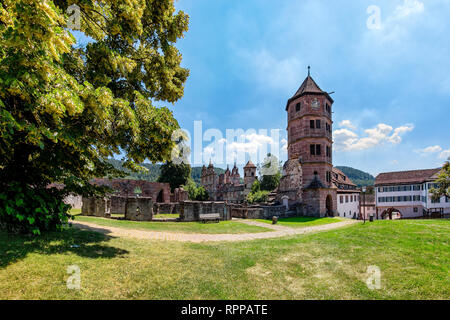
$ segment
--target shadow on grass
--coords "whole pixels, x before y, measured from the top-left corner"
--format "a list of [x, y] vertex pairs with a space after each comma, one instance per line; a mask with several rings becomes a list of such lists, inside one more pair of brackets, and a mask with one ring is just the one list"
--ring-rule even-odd
[[38, 237], [22, 235], [15, 235], [9, 234], [0, 230], [0, 268], [4, 268], [10, 264], [22, 259], [31, 253], [36, 253], [46, 255], [72, 253], [80, 256], [94, 259], [99, 258], [112, 258], [130, 253], [126, 250], [105, 245], [104, 242], [112, 239], [114, 237], [107, 235], [104, 229], [92, 230], [82, 230], [72, 227], [60, 232], [54, 232], [46, 233]]

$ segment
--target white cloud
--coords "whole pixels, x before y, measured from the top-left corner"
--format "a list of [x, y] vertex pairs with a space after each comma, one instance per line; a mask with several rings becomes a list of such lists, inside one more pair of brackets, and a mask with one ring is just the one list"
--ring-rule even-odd
[[281, 58], [275, 57], [272, 53], [265, 49], [263, 49], [257, 52], [250, 52], [241, 50], [239, 53], [246, 61], [246, 65], [252, 69], [252, 78], [260, 81], [263, 85], [273, 87], [271, 88], [287, 90], [288, 87], [290, 91], [299, 86], [302, 80], [304, 73], [298, 72], [304, 68], [304, 67], [296, 57], [285, 57]]
[[365, 137], [360, 137], [354, 132], [348, 129], [340, 129], [333, 132], [335, 147], [335, 151], [347, 151], [366, 150], [381, 145], [385, 143], [398, 144], [402, 141], [402, 135], [407, 132], [411, 131], [415, 128], [412, 124], [408, 124], [394, 129], [394, 127], [381, 123], [374, 128], [363, 130], [368, 135]]
[[399, 163], [399, 161], [397, 160], [393, 160], [389, 162], [391, 165], [398, 165]]
[[441, 146], [437, 145], [433, 146], [431, 146], [421, 149], [417, 149], [413, 151], [420, 154], [423, 156], [440, 153], [439, 154], [438, 157], [440, 159], [448, 159], [450, 156], [450, 149], [444, 150], [443, 149]]
[[442, 159], [449, 159], [450, 157], [450, 149], [448, 149], [443, 151], [439, 154], [439, 158]]
[[424, 11], [424, 5], [421, 1], [415, 0], [404, 0], [404, 1], [403, 5], [397, 6], [394, 13], [394, 17], [398, 19], [406, 17], [412, 14], [421, 13]]
[[356, 126], [353, 125], [350, 120], [344, 120], [339, 123], [340, 128], [341, 127], [346, 127], [350, 129], [356, 130]]
[[434, 146], [430, 146], [423, 149], [418, 149], [414, 151], [418, 153], [425, 154], [436, 153], [442, 151], [442, 147], [441, 147], [438, 145]]

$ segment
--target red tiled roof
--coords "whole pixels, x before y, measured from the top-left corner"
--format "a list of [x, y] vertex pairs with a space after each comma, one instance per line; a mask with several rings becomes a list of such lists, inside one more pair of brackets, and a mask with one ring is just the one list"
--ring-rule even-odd
[[426, 181], [433, 181], [433, 176], [442, 169], [440, 168], [434, 169], [417, 170], [394, 172], [382, 173], [377, 176], [375, 180], [375, 186], [393, 184], [422, 183]]
[[[333, 166], [332, 173], [333, 171], [332, 178], [332, 182], [336, 184], [336, 183], [340, 184], [344, 184], [352, 186], [356, 186], [357, 185], [340, 170], [334, 167]], [[336, 173], [338, 177], [336, 179]], [[345, 181], [344, 179], [345, 176]]]

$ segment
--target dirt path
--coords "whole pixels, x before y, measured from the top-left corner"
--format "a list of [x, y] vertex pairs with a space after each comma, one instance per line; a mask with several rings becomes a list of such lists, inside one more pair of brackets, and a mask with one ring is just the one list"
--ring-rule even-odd
[[340, 222], [323, 225], [300, 228], [292, 228], [281, 226], [267, 224], [254, 221], [242, 220], [235, 220], [239, 222], [251, 225], [261, 226], [267, 228], [273, 229], [275, 231], [256, 233], [234, 234], [216, 234], [180, 233], [153, 231], [147, 231], [114, 227], [108, 226], [102, 226], [88, 222], [73, 222], [73, 226], [85, 230], [95, 231], [115, 237], [125, 237], [138, 239], [157, 240], [175, 241], [201, 243], [202, 242], [221, 242], [246, 241], [260, 239], [266, 239], [294, 235], [306, 234], [311, 233], [330, 230], [339, 228], [356, 223], [358, 222], [354, 220], [348, 220]]

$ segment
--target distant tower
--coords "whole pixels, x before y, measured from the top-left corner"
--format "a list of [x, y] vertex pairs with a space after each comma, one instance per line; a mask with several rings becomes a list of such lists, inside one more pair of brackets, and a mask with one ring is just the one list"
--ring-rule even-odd
[[307, 211], [321, 216], [334, 214], [337, 206], [336, 197], [337, 197], [336, 190], [332, 188], [331, 174], [333, 166], [332, 161], [332, 105], [334, 101], [327, 92], [322, 91], [310, 75], [310, 69], [308, 66], [308, 75], [293, 97], [288, 100], [286, 108], [288, 115], [288, 124], [287, 128], [288, 142], [288, 156], [289, 160], [297, 160], [301, 163], [302, 169], [302, 177], [303, 201], [309, 209]]
[[240, 183], [240, 176], [239, 171], [236, 165], [236, 161], [234, 164], [233, 170], [232, 168], [232, 173], [231, 177], [233, 185], [239, 185]]
[[255, 166], [250, 159], [244, 168], [244, 186], [245, 190], [244, 193], [247, 194], [249, 193], [253, 184], [256, 180], [257, 179], [256, 172], [256, 166]]
[[210, 196], [211, 200], [215, 200], [216, 194], [216, 188], [218, 184], [219, 180], [217, 175], [215, 173], [214, 167], [211, 161], [207, 168], [203, 165], [202, 172], [201, 182], [203, 186], [208, 192]]

